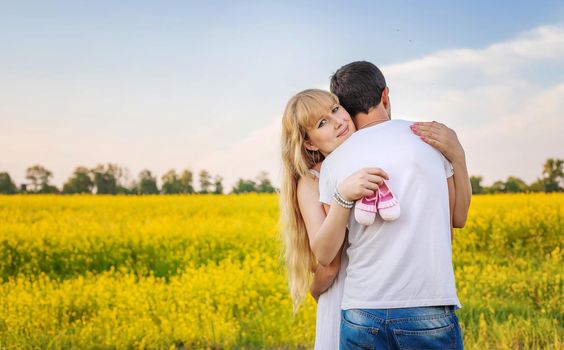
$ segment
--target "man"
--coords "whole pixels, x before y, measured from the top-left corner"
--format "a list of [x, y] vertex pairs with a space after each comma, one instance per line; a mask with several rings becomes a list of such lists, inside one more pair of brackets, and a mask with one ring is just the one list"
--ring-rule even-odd
[[[461, 306], [456, 294], [451, 251], [451, 213], [455, 199], [452, 166], [440, 152], [420, 140], [410, 129], [411, 122], [391, 119], [391, 107], [384, 75], [370, 62], [354, 62], [340, 68], [331, 79], [331, 91], [338, 96], [341, 104], [350, 114], [359, 130], [328, 156], [322, 164], [320, 180], [320, 200], [327, 205], [343, 205], [334, 199], [337, 185], [349, 175], [358, 169], [378, 166], [388, 174], [387, 184], [401, 205], [401, 216], [395, 221], [378, 220], [370, 226], [361, 226], [351, 214], [348, 226], [348, 264], [342, 303], [340, 348], [344, 349], [367, 348], [387, 349], [410, 348], [439, 349], [463, 349], [461, 333], [455, 309]], [[343, 242], [342, 237], [319, 237], [338, 246]], [[330, 262], [334, 257], [321, 257]]]

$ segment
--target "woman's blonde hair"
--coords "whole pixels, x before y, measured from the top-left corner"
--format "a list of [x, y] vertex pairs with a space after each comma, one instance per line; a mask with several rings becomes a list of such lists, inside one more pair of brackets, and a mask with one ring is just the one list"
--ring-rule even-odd
[[281, 221], [283, 241], [283, 253], [286, 265], [289, 288], [295, 313], [307, 294], [313, 270], [318, 263], [310, 247], [309, 240], [304, 221], [300, 211], [297, 196], [297, 186], [301, 177], [310, 176], [309, 171], [314, 165], [322, 161], [325, 157], [318, 151], [307, 150], [303, 143], [308, 139], [307, 131], [313, 128], [320, 118], [329, 114], [332, 107], [340, 102], [335, 95], [326, 91], [315, 89], [309, 89], [301, 92], [292, 97], [287, 104], [282, 120], [282, 132], [281, 149], [283, 166], [282, 183], [280, 191], [281, 209]]

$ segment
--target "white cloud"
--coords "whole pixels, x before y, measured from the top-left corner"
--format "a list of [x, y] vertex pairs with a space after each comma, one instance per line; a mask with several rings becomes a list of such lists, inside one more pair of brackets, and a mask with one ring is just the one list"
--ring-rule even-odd
[[[443, 121], [456, 130], [465, 147], [471, 174], [482, 175], [486, 184], [514, 175], [530, 182], [540, 175], [542, 162], [549, 157], [564, 158], [564, 41], [564, 25], [554, 26], [544, 26], [518, 36], [513, 40], [493, 44], [483, 49], [459, 49], [445, 50], [410, 61], [382, 67], [391, 90], [393, 113], [395, 118]], [[235, 177], [252, 177], [262, 169], [269, 171], [277, 183], [280, 166], [278, 146], [280, 124], [277, 119], [272, 125], [254, 132], [248, 137], [226, 151], [213, 155], [200, 165], [215, 168], [221, 173]], [[561, 75], [552, 85], [535, 78], [535, 73], [542, 71], [547, 63]]]
[[[486, 184], [515, 175], [530, 183], [540, 175], [542, 162], [549, 157], [564, 157], [564, 25], [541, 27], [520, 35], [510, 41], [493, 44], [483, 49], [459, 49], [445, 50], [410, 61], [381, 67], [391, 88], [392, 107], [394, 118], [426, 120], [440, 120], [456, 130], [466, 150], [470, 173], [483, 176]], [[233, 182], [235, 177], [253, 177], [261, 170], [268, 170], [277, 184], [279, 179], [279, 117], [271, 125], [256, 131], [228, 150], [212, 155], [199, 165], [215, 169]], [[536, 79], [535, 73], [545, 73], [543, 65], [548, 65], [561, 75], [553, 83]]]
[[[549, 157], [564, 157], [564, 87], [564, 25], [541, 27], [521, 35], [511, 41], [494, 44], [479, 50], [460, 49], [443, 51], [415, 60], [382, 68], [391, 87], [392, 106], [395, 118], [442, 120], [457, 131], [466, 149], [470, 173], [483, 175], [487, 184], [510, 175], [518, 176], [530, 182], [540, 175], [542, 162]], [[555, 70], [547, 75], [547, 69]]]
[[[422, 80], [449, 79], [451, 74], [458, 75], [468, 73], [473, 73], [472, 68], [488, 76], [495, 76], [505, 73], [512, 75], [515, 69], [532, 61], [556, 59], [561, 60], [564, 55], [564, 24], [555, 26], [543, 26], [522, 34], [510, 41], [493, 44], [483, 49], [458, 49], [444, 50], [418, 59], [383, 67], [388, 78], [395, 78], [408, 79], [416, 84]], [[465, 68], [461, 72], [460, 68]]]

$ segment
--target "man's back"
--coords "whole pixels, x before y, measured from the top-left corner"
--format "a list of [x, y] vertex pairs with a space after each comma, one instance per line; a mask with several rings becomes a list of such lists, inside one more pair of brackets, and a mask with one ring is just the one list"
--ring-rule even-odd
[[380, 167], [390, 175], [388, 185], [401, 205], [401, 217], [395, 221], [385, 222], [378, 218], [373, 225], [363, 226], [357, 223], [352, 214], [349, 223], [349, 238], [350, 246], [347, 251], [349, 258], [342, 309], [369, 308], [374, 309], [442, 305], [460, 305], [456, 295], [452, 265], [447, 179], [452, 173], [449, 162], [437, 151], [419, 140], [409, 129], [410, 121], [392, 120], [356, 132], [324, 161], [321, 171], [320, 186], [321, 201], [330, 204], [332, 195], [337, 185], [350, 174], [364, 167]]

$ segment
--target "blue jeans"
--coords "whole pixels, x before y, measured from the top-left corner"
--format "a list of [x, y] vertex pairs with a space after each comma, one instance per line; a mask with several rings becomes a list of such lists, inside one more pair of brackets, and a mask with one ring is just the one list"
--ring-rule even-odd
[[429, 307], [400, 308], [392, 309], [359, 309], [341, 310], [340, 349], [399, 349], [403, 350], [410, 349], [463, 349], [463, 344], [461, 330], [453, 306], [433, 306]]

